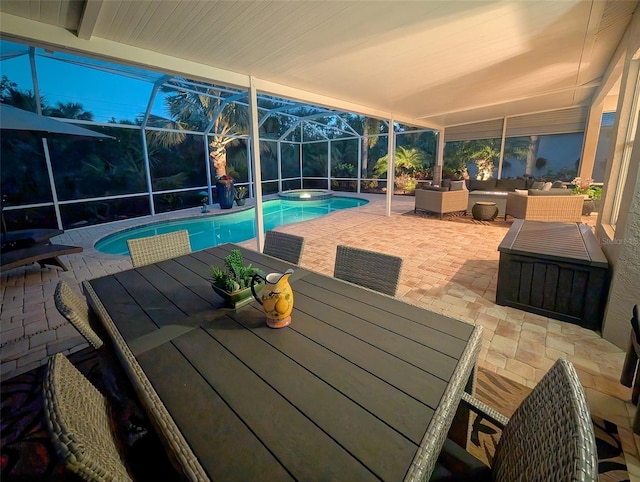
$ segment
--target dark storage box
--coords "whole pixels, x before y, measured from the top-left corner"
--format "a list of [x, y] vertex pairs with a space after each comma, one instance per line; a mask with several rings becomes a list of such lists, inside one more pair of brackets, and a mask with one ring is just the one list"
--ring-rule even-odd
[[516, 219], [498, 248], [500, 255], [496, 300], [499, 305], [503, 305], [577, 324], [586, 328], [600, 331], [609, 287], [608, 262], [589, 226], [583, 224], [531, 221]]

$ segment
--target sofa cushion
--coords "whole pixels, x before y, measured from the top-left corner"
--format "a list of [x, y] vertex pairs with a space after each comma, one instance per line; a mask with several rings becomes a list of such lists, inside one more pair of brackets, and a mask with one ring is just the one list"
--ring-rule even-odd
[[449, 191], [449, 188], [445, 187], [435, 186], [428, 186], [426, 185], [422, 187], [423, 190], [438, 191]]
[[448, 191], [450, 187], [450, 185], [451, 179], [443, 179], [441, 182], [441, 186], [447, 188]]
[[453, 179], [450, 183], [450, 191], [458, 191], [465, 190], [465, 180], [453, 181]]
[[553, 188], [546, 191], [535, 189], [531, 189], [527, 192], [529, 196], [555, 196], [568, 195], [572, 195], [572, 191], [568, 189], [562, 189], [558, 188], [554, 189]]
[[526, 184], [526, 179], [498, 179], [496, 185], [496, 189], [499, 191], [514, 191], [517, 189], [527, 189]]
[[524, 189], [516, 189], [515, 192], [517, 194], [526, 196], [527, 194], [528, 196], [528, 190]]
[[534, 181], [531, 185], [530, 189], [538, 190], [542, 189], [545, 183], [542, 181]]
[[496, 189], [496, 185], [497, 181], [496, 179], [482, 180], [471, 179], [469, 182], [469, 190], [472, 191], [476, 190], [487, 191], [491, 191]]

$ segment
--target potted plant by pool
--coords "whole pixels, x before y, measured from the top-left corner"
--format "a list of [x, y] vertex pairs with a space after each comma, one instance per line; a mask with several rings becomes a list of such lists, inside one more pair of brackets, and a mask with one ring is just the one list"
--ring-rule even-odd
[[[233, 249], [224, 259], [224, 267], [210, 266], [211, 282], [213, 290], [224, 298], [226, 304], [233, 308], [238, 308], [252, 301], [253, 297], [251, 290], [251, 280], [255, 274], [265, 275], [262, 270], [253, 267], [249, 264], [245, 266], [242, 253], [239, 249]], [[255, 285], [257, 291], [262, 290], [263, 284]]]
[[572, 181], [573, 187], [573, 191], [575, 194], [584, 195], [584, 200], [582, 214], [584, 216], [588, 216], [594, 211], [599, 210], [600, 199], [602, 194], [602, 186], [593, 186], [593, 179], [591, 178], [584, 179], [577, 177]]
[[246, 201], [246, 198], [248, 194], [248, 192], [247, 188], [243, 186], [235, 187], [235, 191], [234, 196], [237, 206], [244, 206]]
[[228, 209], [232, 208], [234, 199], [234, 181], [232, 177], [226, 174], [216, 178], [216, 190], [218, 202], [221, 209]]

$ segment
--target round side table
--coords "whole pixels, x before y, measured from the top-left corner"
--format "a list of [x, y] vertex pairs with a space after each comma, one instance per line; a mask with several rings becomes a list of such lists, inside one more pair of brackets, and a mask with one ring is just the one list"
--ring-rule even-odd
[[498, 209], [495, 202], [476, 202], [472, 208], [472, 213], [473, 219], [483, 221], [492, 221], [496, 218], [498, 213]]

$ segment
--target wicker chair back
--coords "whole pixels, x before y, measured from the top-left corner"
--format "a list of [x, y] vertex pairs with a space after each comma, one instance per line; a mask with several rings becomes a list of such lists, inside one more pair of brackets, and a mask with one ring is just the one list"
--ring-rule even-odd
[[583, 389], [572, 364], [567, 360], [559, 359], [545, 375], [529, 395], [516, 410], [504, 429], [497, 447], [492, 470], [493, 480], [500, 481], [522, 480], [524, 473], [527, 480], [553, 481], [596, 481], [598, 477], [597, 455], [593, 425]]
[[85, 300], [78, 295], [63, 281], [58, 281], [54, 295], [54, 299], [56, 307], [62, 316], [66, 318], [95, 349], [99, 349], [104, 343], [91, 327], [89, 319], [89, 308]]
[[297, 265], [300, 261], [303, 252], [305, 239], [300, 236], [274, 231], [269, 230], [266, 233], [263, 253]]
[[87, 481], [132, 481], [131, 477], [120, 453], [110, 423], [109, 408], [106, 400], [94, 386], [72, 365], [64, 355], [58, 353], [49, 359], [43, 385], [45, 416], [54, 448], [64, 460], [66, 467]]
[[127, 240], [127, 242], [132, 262], [134, 267], [139, 267], [191, 253], [191, 247], [187, 229], [173, 232], [141, 238]]
[[353, 247], [338, 245], [334, 269], [334, 277], [392, 296], [396, 294], [402, 267], [403, 259], [399, 257]]

